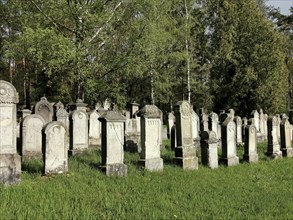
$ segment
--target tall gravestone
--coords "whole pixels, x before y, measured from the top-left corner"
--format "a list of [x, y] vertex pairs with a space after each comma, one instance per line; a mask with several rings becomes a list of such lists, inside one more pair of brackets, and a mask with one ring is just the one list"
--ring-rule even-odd
[[6, 185], [14, 184], [20, 182], [21, 166], [21, 157], [17, 153], [17, 110], [16, 105], [18, 102], [18, 94], [14, 86], [8, 82], [0, 79], [0, 181]]
[[251, 115], [254, 119], [254, 123], [256, 124], [254, 124], [256, 128], [256, 130], [258, 133], [260, 129], [259, 124], [259, 114], [257, 110], [253, 110], [251, 114]]
[[235, 116], [234, 119], [234, 121], [236, 125], [236, 142], [238, 145], [243, 144], [242, 135], [242, 122], [241, 117], [237, 116]]
[[161, 135], [162, 122], [161, 118], [162, 114], [161, 110], [154, 105], [146, 105], [137, 113], [141, 118], [141, 151], [139, 163], [141, 165], [146, 169], [150, 171], [159, 171], [163, 170], [163, 160], [160, 156]]
[[249, 163], [253, 163], [258, 162], [257, 145], [257, 137], [255, 125], [251, 122], [253, 121], [249, 121], [249, 125], [248, 123], [245, 127], [245, 134], [244, 147], [244, 151], [243, 160], [249, 162]]
[[200, 138], [199, 134], [200, 130], [200, 120], [198, 116], [195, 111], [192, 111], [192, 131], [193, 143], [195, 147], [199, 147], [200, 143], [199, 144]]
[[187, 169], [191, 170], [198, 169], [198, 159], [196, 156], [196, 150], [194, 144], [193, 146], [192, 131], [192, 109], [190, 104], [186, 101], [179, 101], [174, 108], [174, 111], [176, 119], [176, 134], [177, 146], [175, 149], [175, 154], [174, 163], [183, 167], [183, 169]]
[[222, 154], [219, 162], [227, 166], [231, 166], [238, 165], [239, 163], [239, 158], [237, 157], [236, 150], [236, 125], [235, 123], [229, 115], [224, 121], [221, 126], [222, 140]]
[[213, 169], [218, 168], [218, 140], [216, 135], [215, 132], [211, 131], [205, 131], [201, 132], [201, 141], [200, 139], [201, 147], [201, 154], [202, 164], [209, 167]]
[[89, 144], [88, 137], [88, 114], [82, 109], [77, 109], [70, 114], [70, 148], [69, 153], [72, 155], [85, 152], [88, 148], [88, 142]]
[[270, 116], [267, 121], [268, 133], [268, 138], [267, 136], [268, 142], [268, 150], [266, 153], [266, 155], [275, 159], [276, 158], [280, 158], [282, 157], [282, 153], [280, 150], [280, 148], [278, 136], [278, 130], [279, 126], [278, 124], [278, 120], [276, 116]]
[[278, 126], [277, 131], [277, 136], [279, 140], [280, 138], [280, 125], [282, 120], [280, 114], [276, 114], [277, 122], [277, 128]]
[[280, 142], [282, 154], [284, 156], [291, 157], [293, 156], [293, 152], [291, 140], [291, 127], [290, 122], [289, 122], [287, 117], [283, 117], [282, 121], [280, 125]]
[[217, 138], [219, 138], [218, 134], [219, 128], [218, 129], [219, 125], [219, 117], [216, 113], [212, 112], [209, 116], [209, 130], [214, 131], [216, 135]]
[[34, 108], [34, 113], [39, 115], [44, 118], [45, 124], [50, 122], [54, 119], [53, 118], [54, 113], [52, 105], [48, 102], [46, 97], [42, 97], [39, 102], [37, 102]]
[[206, 113], [204, 108], [201, 108], [200, 113], [201, 111], [200, 116], [200, 131], [208, 131], [209, 129], [208, 123], [209, 119], [209, 115]]
[[168, 131], [168, 135], [167, 133], [168, 137], [169, 138], [171, 139], [171, 130], [175, 122], [175, 117], [173, 113], [171, 112], [169, 113], [168, 114], [168, 125], [167, 123]]
[[89, 145], [92, 146], [101, 146], [101, 122], [97, 119], [101, 116], [100, 115], [96, 110], [94, 110], [89, 113]]
[[118, 112], [114, 111], [108, 111], [102, 115], [99, 119], [102, 124], [102, 164], [101, 168], [103, 172], [105, 172], [107, 176], [115, 175], [120, 176], [127, 176], [127, 165], [124, 164], [124, 152], [123, 148], [124, 142], [124, 129], [125, 117]]
[[45, 124], [45, 120], [41, 116], [36, 114], [32, 114], [25, 117], [21, 124], [22, 136], [21, 135], [22, 142], [22, 160], [36, 159], [40, 159], [43, 157], [42, 144], [42, 131], [43, 127]]
[[68, 172], [68, 156], [67, 145], [68, 147], [67, 131], [64, 125], [60, 122], [54, 121], [46, 125], [43, 129], [44, 147], [43, 145], [44, 151], [44, 173], [45, 175], [65, 173]]

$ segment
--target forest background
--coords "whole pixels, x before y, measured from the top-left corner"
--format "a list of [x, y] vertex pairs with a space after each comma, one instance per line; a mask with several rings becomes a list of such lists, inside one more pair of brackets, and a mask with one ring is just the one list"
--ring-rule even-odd
[[91, 106], [108, 98], [115, 103], [116, 108], [121, 109], [126, 107], [126, 103], [135, 102], [142, 104], [155, 104], [164, 111], [169, 111], [176, 102], [183, 99], [190, 101], [196, 110], [202, 107], [217, 112], [223, 109], [234, 108], [240, 116], [248, 115], [252, 110], [261, 108], [269, 114], [285, 112], [293, 106], [292, 80], [293, 72], [292, 48], [293, 14], [287, 16], [280, 14], [278, 10], [265, 6], [265, 0], [220, 0], [214, 1], [202, 0], [40, 0], [0, 0], [0, 78], [11, 82], [20, 94], [20, 104], [27, 109], [44, 95], [52, 102], [72, 103], [79, 97]]

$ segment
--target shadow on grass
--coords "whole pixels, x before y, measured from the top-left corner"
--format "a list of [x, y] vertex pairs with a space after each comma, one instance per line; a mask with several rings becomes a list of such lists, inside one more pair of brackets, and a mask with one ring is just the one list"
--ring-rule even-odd
[[43, 160], [25, 160], [27, 161], [23, 161], [21, 167], [22, 165], [22, 171], [25, 171], [32, 174], [41, 173], [42, 173], [44, 169], [44, 165]]

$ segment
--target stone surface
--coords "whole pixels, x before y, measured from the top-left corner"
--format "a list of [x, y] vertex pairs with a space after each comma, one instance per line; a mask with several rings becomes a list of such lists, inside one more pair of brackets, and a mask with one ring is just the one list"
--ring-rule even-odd
[[38, 159], [42, 158], [43, 154], [42, 149], [42, 131], [43, 127], [45, 124], [45, 120], [41, 116], [36, 114], [32, 114], [25, 117], [21, 124], [22, 136], [21, 134], [22, 144], [22, 160], [37, 159]]
[[222, 135], [222, 154], [219, 162], [225, 165], [229, 166], [238, 165], [239, 163], [239, 159], [236, 154], [236, 125], [234, 121], [233, 121], [231, 117], [227, 117], [223, 123], [222, 124], [221, 131]]
[[46, 97], [42, 97], [39, 102], [37, 102], [34, 108], [34, 114], [37, 114], [44, 118], [45, 124], [51, 122], [53, 119], [53, 115], [54, 113], [52, 105], [48, 102]]
[[284, 156], [291, 157], [293, 156], [293, 152], [291, 140], [291, 126], [289, 121], [287, 117], [283, 117], [282, 121], [280, 125], [280, 137], [281, 135], [280, 141], [280, 145], [283, 157]]
[[189, 169], [191, 170], [198, 169], [198, 159], [196, 156], [196, 152], [194, 144], [193, 146], [192, 127], [192, 109], [190, 104], [186, 101], [179, 101], [174, 108], [174, 111], [176, 119], [176, 134], [177, 146], [175, 149], [175, 154], [174, 163], [178, 165], [183, 167], [183, 169]]
[[110, 175], [127, 176], [127, 165], [123, 164], [124, 160], [124, 152], [123, 148], [124, 142], [124, 124], [126, 119], [121, 113], [114, 111], [108, 111], [102, 115], [99, 119], [100, 122], [101, 120], [102, 126], [102, 170], [106, 172], [106, 175]]
[[195, 147], [199, 147], [199, 143], [200, 137], [199, 133], [200, 131], [200, 121], [199, 117], [194, 110], [193, 112], [192, 110], [192, 135], [193, 143]]
[[208, 131], [204, 131], [202, 132], [201, 133], [201, 141], [200, 139], [201, 147], [201, 154], [202, 164], [209, 167], [213, 169], [218, 168], [218, 140], [215, 132], [211, 131], [207, 132]]
[[267, 136], [268, 142], [268, 149], [266, 153], [266, 155], [273, 158], [273, 159], [282, 157], [282, 152], [280, 151], [280, 147], [278, 137], [278, 127], [279, 129], [278, 121], [277, 117], [273, 116], [270, 116], [267, 121], [268, 133], [268, 138]]
[[101, 122], [97, 119], [101, 116], [100, 115], [96, 110], [94, 110], [89, 113], [89, 145], [92, 146], [101, 146]]
[[132, 152], [136, 152], [140, 153], [141, 151], [141, 138], [140, 117], [135, 117], [137, 118], [130, 118], [132, 119], [126, 118], [125, 127], [125, 147], [124, 145], [125, 151]]
[[171, 111], [169, 114], [168, 112], [168, 117], [167, 130], [168, 128], [167, 132], [169, 133], [167, 133], [169, 140], [171, 137], [171, 130], [173, 126], [175, 123], [175, 117], [173, 113]]
[[80, 153], [82, 153], [87, 150], [88, 150], [88, 115], [85, 111], [81, 110], [74, 110], [70, 115], [70, 148], [69, 153], [72, 155]]
[[160, 156], [160, 148], [162, 136], [162, 114], [161, 110], [156, 107], [158, 106], [152, 105], [146, 105], [137, 113], [141, 118], [141, 148], [142, 148], [140, 156], [140, 164], [144, 166], [146, 170], [153, 171], [159, 171], [163, 170], [163, 161]]
[[260, 129], [259, 120], [259, 114], [257, 110], [253, 110], [251, 114], [251, 115], [254, 119], [254, 121], [257, 133]]
[[245, 129], [245, 133], [244, 150], [243, 160], [249, 162], [249, 163], [253, 163], [258, 162], [257, 145], [256, 129], [254, 125], [252, 124], [248, 124], [250, 125], [246, 125]]
[[218, 132], [219, 130], [219, 117], [216, 113], [212, 112], [211, 114], [210, 112], [209, 119], [209, 130], [215, 132], [216, 137], [219, 138]]
[[21, 159], [19, 155], [17, 155], [17, 112], [16, 105], [18, 102], [18, 94], [14, 86], [8, 82], [0, 79], [0, 181], [6, 185], [8, 185], [20, 182], [21, 166]]
[[43, 130], [44, 140], [45, 145], [44, 148], [45, 151], [44, 156], [44, 173], [45, 175], [65, 173], [68, 172], [68, 156], [67, 145], [68, 147], [67, 138], [67, 131], [64, 125], [60, 122], [54, 121], [55, 122], [51, 122], [45, 126]]
[[236, 116], [234, 117], [234, 121], [236, 125], [236, 144], [241, 145], [239, 144], [243, 144], [242, 135], [242, 122], [241, 117], [237, 116]]

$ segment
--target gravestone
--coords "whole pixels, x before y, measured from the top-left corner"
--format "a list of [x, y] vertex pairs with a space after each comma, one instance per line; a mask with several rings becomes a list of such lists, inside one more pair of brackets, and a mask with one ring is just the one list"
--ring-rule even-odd
[[200, 120], [198, 116], [195, 111], [192, 111], [192, 133], [193, 143], [195, 147], [199, 147], [200, 143], [200, 138], [199, 134], [200, 130]]
[[101, 122], [97, 119], [101, 116], [100, 115], [96, 110], [94, 110], [89, 113], [89, 145], [92, 146], [101, 146]]
[[44, 173], [45, 175], [65, 173], [68, 172], [68, 152], [67, 145], [68, 147], [67, 138], [67, 131], [64, 125], [60, 122], [54, 121], [46, 125], [43, 129], [43, 133], [44, 145], [43, 147], [45, 152], [44, 153]]
[[230, 118], [231, 116], [231, 120], [234, 120], [235, 114], [235, 113], [234, 109], [229, 109], [229, 113], [228, 114]]
[[107, 97], [105, 101], [104, 100], [103, 106], [104, 110], [108, 111], [109, 109], [110, 111], [111, 103]]
[[192, 129], [192, 109], [190, 104], [186, 101], [179, 101], [174, 108], [174, 111], [176, 119], [176, 134], [177, 146], [175, 149], [175, 154], [174, 163], [180, 166], [184, 169], [193, 170], [198, 169], [198, 159], [196, 156], [196, 150], [194, 144], [193, 146]]
[[135, 117], [135, 113], [139, 111], [139, 104], [134, 102], [132, 104], [131, 102], [130, 114], [131, 118], [134, 118]]
[[216, 135], [215, 132], [211, 131], [203, 131], [200, 136], [201, 138], [200, 142], [201, 144], [201, 154], [202, 164], [209, 167], [213, 169], [218, 168], [218, 140]]
[[242, 135], [242, 122], [241, 117], [237, 116], [235, 118], [234, 116], [234, 121], [236, 125], [236, 144], [240, 145], [243, 144]]
[[200, 116], [201, 120], [200, 127], [200, 131], [209, 131], [208, 123], [209, 119], [208, 113], [207, 115], [204, 110], [203, 108], [201, 115]]
[[214, 131], [216, 135], [217, 138], [220, 138], [218, 137], [219, 125], [219, 118], [217, 114], [213, 112], [209, 115], [209, 130]]
[[258, 133], [260, 129], [259, 124], [259, 114], [257, 110], [253, 110], [251, 114], [251, 115], [254, 119], [254, 124], [256, 128], [256, 130]]
[[277, 127], [278, 125], [277, 132], [277, 136], [280, 141], [280, 129], [281, 119], [280, 114], [276, 114], [277, 122]]
[[270, 116], [267, 121], [268, 133], [268, 138], [267, 136], [268, 142], [268, 150], [266, 153], [266, 155], [275, 159], [276, 158], [280, 158], [282, 157], [282, 153], [280, 150], [280, 148], [278, 136], [278, 120], [276, 116]]
[[135, 118], [126, 118], [125, 127], [125, 145], [124, 147], [125, 151], [132, 152], [136, 152], [140, 153], [141, 151], [141, 144], [140, 119], [141, 118], [136, 116]]
[[45, 120], [41, 116], [36, 114], [32, 114], [25, 117], [21, 124], [22, 136], [21, 135], [22, 142], [22, 160], [39, 159], [43, 158], [42, 145], [42, 129], [45, 124]]
[[267, 125], [268, 115], [266, 114], [264, 114], [264, 141], [267, 141], [268, 129]]
[[168, 138], [171, 138], [171, 130], [175, 122], [175, 117], [173, 113], [171, 112], [169, 113], [168, 114], [168, 121], [167, 126], [168, 130], [166, 131], [168, 131], [167, 136], [168, 134]]
[[127, 165], [124, 164], [124, 152], [123, 148], [124, 142], [124, 129], [125, 117], [118, 112], [114, 111], [108, 111], [102, 115], [99, 119], [102, 124], [102, 164], [101, 168], [103, 172], [105, 172], [107, 176], [115, 175], [120, 176], [127, 176]]
[[67, 130], [68, 132], [69, 130], [69, 125], [70, 127], [69, 118], [69, 114], [65, 109], [63, 103], [59, 102], [58, 105], [56, 112], [56, 116], [57, 120], [58, 121], [62, 123], [63, 123], [63, 124]]
[[248, 121], [246, 117], [243, 117], [242, 122], [242, 140], [245, 140], [245, 135], [246, 137], [245, 132], [245, 128], [248, 123]]
[[69, 152], [71, 156], [76, 154], [85, 152], [88, 148], [88, 142], [89, 144], [88, 137], [88, 114], [83, 110], [74, 110], [70, 115], [70, 148]]
[[26, 116], [31, 115], [32, 111], [28, 109], [23, 109], [22, 112], [22, 118], [23, 120]]
[[265, 131], [266, 122], [264, 117], [265, 117], [262, 109], [260, 109], [260, 117], [259, 121], [260, 127], [260, 133], [261, 139], [263, 142], [266, 138]]
[[146, 105], [137, 113], [141, 118], [141, 148], [142, 148], [140, 156], [139, 164], [149, 171], [159, 171], [163, 170], [163, 160], [160, 156], [161, 135], [162, 123], [162, 119], [161, 121], [162, 114], [161, 110], [156, 107], [158, 106], [152, 105]]
[[290, 122], [289, 122], [287, 117], [283, 117], [282, 121], [280, 125], [280, 142], [282, 154], [284, 156], [291, 157], [293, 156], [293, 152], [291, 140], [291, 127]]
[[8, 82], [0, 79], [0, 182], [6, 185], [15, 184], [20, 182], [21, 166], [21, 157], [17, 153], [17, 110], [16, 105], [18, 102], [18, 94], [14, 86]]
[[53, 115], [54, 113], [52, 105], [48, 102], [46, 97], [41, 97], [40, 101], [36, 103], [36, 104], [34, 108], [34, 114], [40, 115], [44, 119], [45, 123], [45, 124], [51, 122], [53, 119]]
[[254, 125], [251, 120], [245, 127], [245, 133], [244, 150], [243, 160], [249, 162], [249, 163], [253, 163], [258, 162], [257, 145], [257, 137], [255, 125]]
[[235, 123], [229, 115], [222, 124], [221, 131], [222, 135], [222, 154], [219, 162], [227, 166], [231, 166], [238, 165], [239, 163], [239, 159], [236, 154], [236, 125]]

